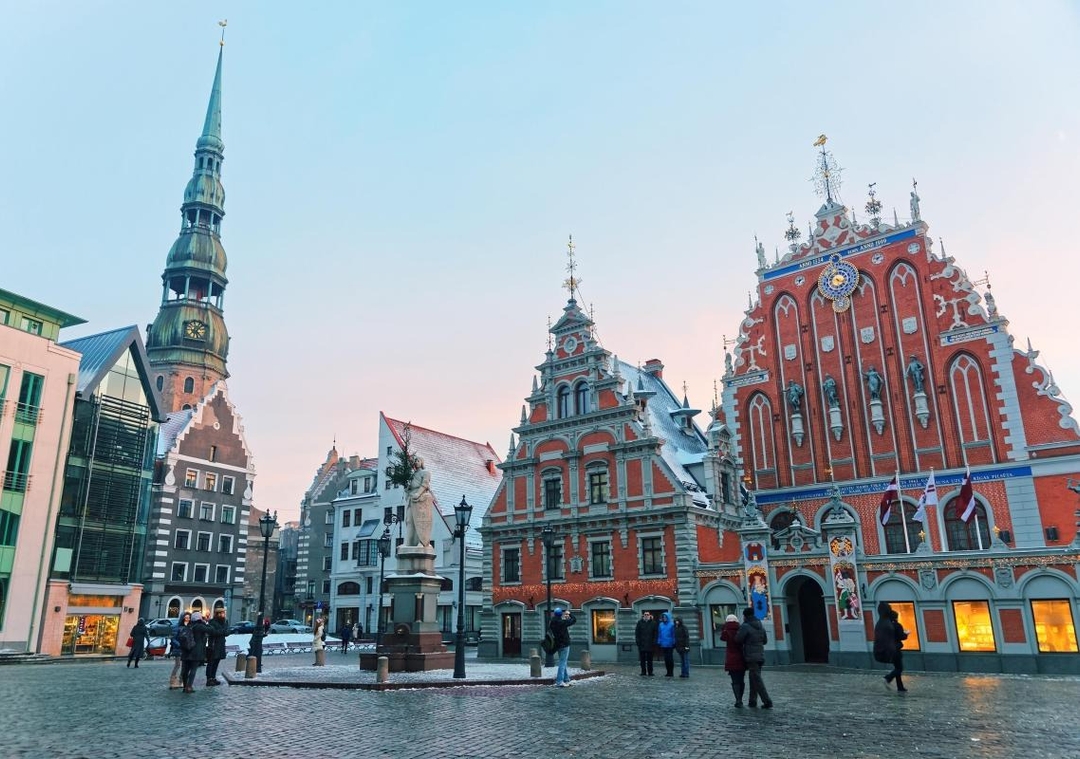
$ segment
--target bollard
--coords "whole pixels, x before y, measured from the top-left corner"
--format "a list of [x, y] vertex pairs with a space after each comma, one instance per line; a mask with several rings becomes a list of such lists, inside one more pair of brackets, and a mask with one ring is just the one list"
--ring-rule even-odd
[[530, 649], [530, 677], [537, 678], [542, 677], [542, 671], [541, 658], [538, 653], [537, 649]]
[[235, 669], [236, 672], [242, 672], [246, 671], [246, 661], [247, 655], [239, 652], [236, 656]]
[[247, 656], [245, 664], [245, 679], [252, 679], [256, 677], [258, 663], [259, 661], [257, 657], [251, 656]]
[[376, 679], [376, 683], [384, 683], [388, 681], [389, 666], [388, 657], [384, 656], [380, 656], [377, 660]]
[[325, 649], [318, 649], [315, 653], [315, 666], [325, 666]]
[[591, 654], [589, 650], [584, 650], [581, 654], [581, 669], [585, 671], [591, 670]]

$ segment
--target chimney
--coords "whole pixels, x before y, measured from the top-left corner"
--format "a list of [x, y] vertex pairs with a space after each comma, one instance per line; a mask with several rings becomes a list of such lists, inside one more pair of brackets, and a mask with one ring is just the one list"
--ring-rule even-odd
[[658, 379], [662, 379], [662, 374], [664, 366], [660, 360], [655, 358], [647, 360], [642, 368], [646, 372]]
[[494, 475], [496, 471], [495, 463], [493, 459], [487, 459], [485, 462], [489, 474]]

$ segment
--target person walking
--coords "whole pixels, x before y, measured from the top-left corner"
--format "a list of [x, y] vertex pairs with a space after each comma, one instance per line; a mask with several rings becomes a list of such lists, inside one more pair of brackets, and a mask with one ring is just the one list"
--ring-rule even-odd
[[205, 663], [207, 651], [208, 626], [203, 620], [201, 612], [193, 612], [191, 616], [191, 621], [186, 627], [182, 627], [178, 634], [181, 646], [183, 693], [194, 693], [193, 683], [198, 667]]
[[555, 640], [555, 644], [558, 660], [558, 664], [555, 682], [555, 687], [568, 687], [572, 684], [568, 674], [567, 665], [571, 642], [568, 628], [575, 624], [576, 619], [570, 612], [558, 607], [552, 611], [552, 616], [549, 622], [549, 628]]
[[736, 640], [740, 625], [737, 617], [733, 614], [728, 614], [721, 629], [720, 639], [727, 644], [725, 656], [725, 669], [729, 675], [735, 699], [735, 708], [742, 708], [745, 689], [745, 678], [746, 664], [743, 656], [742, 647]]
[[325, 666], [325, 621], [320, 617], [316, 619], [313, 630], [313, 638], [312, 649], [315, 654], [315, 659], [314, 666]]
[[127, 659], [126, 667], [130, 667], [133, 660], [135, 668], [139, 668], [139, 661], [142, 659], [149, 634], [144, 619], [140, 617], [130, 633], [130, 639], [129, 643], [130, 649]]
[[886, 688], [890, 688], [894, 679], [899, 693], [908, 691], [902, 681], [903, 665], [903, 659], [902, 654], [903, 642], [909, 635], [899, 623], [897, 612], [885, 600], [878, 603], [878, 620], [875, 626], [874, 657], [878, 661], [891, 664], [893, 668], [884, 678]]
[[173, 629], [170, 640], [168, 656], [174, 660], [169, 682], [169, 689], [181, 689], [183, 685], [180, 675], [182, 663], [182, 655], [181, 644], [178, 638], [179, 631], [190, 624], [191, 616], [191, 612], [184, 612], [179, 619], [177, 627]]
[[347, 653], [348, 648], [352, 635], [352, 626], [347, 620], [343, 625], [339, 633], [341, 641], [341, 653], [343, 654]]
[[260, 624], [256, 624], [255, 628], [252, 633], [249, 643], [248, 657], [256, 657], [257, 665], [257, 673], [262, 673], [263, 653], [263, 642], [265, 637], [269, 634], [270, 622], [269, 618], [263, 618]]
[[218, 686], [222, 682], [216, 678], [220, 661], [226, 658], [226, 639], [228, 632], [228, 624], [226, 618], [226, 611], [223, 607], [219, 607], [214, 610], [213, 616], [207, 625], [207, 653], [206, 686]]
[[635, 628], [635, 640], [639, 652], [640, 676], [653, 676], [654, 661], [654, 648], [656, 644], [656, 634], [657, 624], [650, 611], [644, 611]]
[[763, 708], [768, 709], [773, 707], [773, 702], [769, 696], [762, 678], [761, 673], [764, 662], [764, 647], [767, 642], [767, 634], [761, 622], [756, 616], [752, 607], [743, 610], [743, 622], [736, 634], [736, 643], [741, 646], [746, 668], [749, 674], [750, 686], [750, 692], [748, 702], [749, 707], [753, 708], [757, 706], [757, 701], [760, 697]]
[[684, 624], [681, 618], [674, 619], [675, 631], [675, 648], [679, 655], [680, 659], [680, 678], [689, 678], [689, 667], [690, 663], [689, 658], [690, 645], [689, 630]]
[[675, 632], [675, 626], [668, 611], [661, 614], [661, 619], [657, 627], [657, 633], [656, 644], [663, 656], [666, 670], [666, 677], [673, 677], [674, 669], [674, 659], [673, 652], [676, 645]]

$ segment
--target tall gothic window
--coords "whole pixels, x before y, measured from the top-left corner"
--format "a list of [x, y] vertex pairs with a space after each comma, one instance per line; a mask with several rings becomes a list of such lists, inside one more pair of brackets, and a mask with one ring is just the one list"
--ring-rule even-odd
[[192, 377], [187, 377], [184, 381], [184, 393], [192, 393], [194, 390], [194, 381]]
[[[891, 554], [903, 554], [916, 549], [920, 541], [918, 534], [924, 526], [913, 518], [917, 508], [915, 504], [904, 502], [902, 504], [894, 503], [890, 515], [888, 523], [883, 526], [884, 542], [884, 553]], [[907, 544], [904, 536], [906, 522]]]
[[967, 550], [978, 550], [981, 544], [983, 550], [989, 549], [991, 544], [990, 529], [985, 510], [982, 504], [977, 502], [971, 520], [965, 523], [961, 518], [964, 509], [958, 497], [952, 499], [946, 507], [944, 512], [945, 518], [945, 531], [948, 550], [954, 551]]
[[566, 386], [562, 386], [558, 388], [556, 402], [557, 400], [557, 418], [567, 418], [570, 414], [570, 389]]
[[575, 409], [577, 414], [584, 414], [590, 412], [589, 403], [589, 387], [587, 383], [583, 381], [577, 384], [574, 391], [575, 397]]

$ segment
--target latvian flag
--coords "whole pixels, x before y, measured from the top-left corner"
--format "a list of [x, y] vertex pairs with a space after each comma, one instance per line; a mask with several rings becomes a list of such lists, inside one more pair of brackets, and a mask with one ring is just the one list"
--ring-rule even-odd
[[879, 510], [879, 518], [882, 525], [886, 525], [889, 520], [893, 503], [897, 500], [899, 488], [898, 477], [897, 472], [886, 488], [881, 500]]
[[975, 512], [976, 501], [974, 495], [971, 479], [970, 470], [966, 469], [965, 476], [960, 489], [959, 497], [958, 510], [962, 510], [960, 517], [965, 523], [969, 521]]

